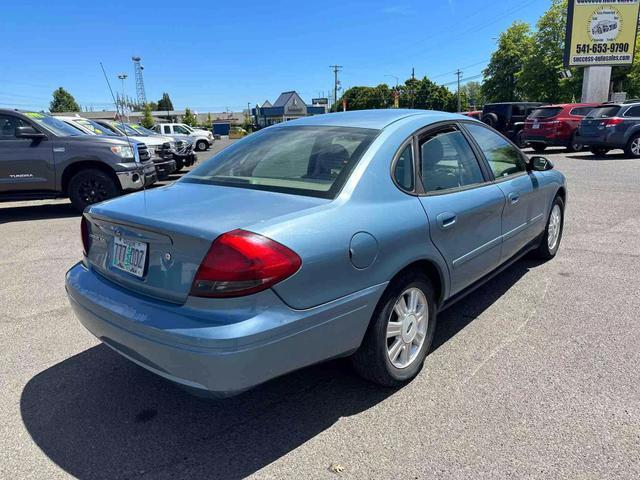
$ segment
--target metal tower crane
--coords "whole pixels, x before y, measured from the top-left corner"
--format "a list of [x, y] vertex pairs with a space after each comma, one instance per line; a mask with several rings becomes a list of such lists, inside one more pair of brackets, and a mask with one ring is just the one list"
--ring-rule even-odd
[[137, 56], [133, 56], [132, 59], [134, 66], [136, 89], [137, 102], [141, 105], [147, 104], [144, 84], [143, 77], [143, 70], [144, 68], [141, 63], [141, 57]]

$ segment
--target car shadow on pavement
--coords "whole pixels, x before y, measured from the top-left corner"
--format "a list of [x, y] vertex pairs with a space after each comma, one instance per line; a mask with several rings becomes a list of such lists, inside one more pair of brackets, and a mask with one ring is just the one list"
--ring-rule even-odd
[[5, 207], [0, 206], [0, 224], [5, 223], [36, 220], [43, 220], [57, 218], [79, 217], [80, 213], [75, 210], [70, 203], [50, 203], [52, 204], [28, 205]]
[[[21, 399], [21, 415], [26, 428], [37, 445], [58, 466], [79, 479], [149, 477], [242, 479], [280, 458], [330, 427], [342, 417], [354, 415], [373, 407], [395, 392], [366, 382], [356, 375], [345, 360], [334, 360], [283, 376], [238, 396], [222, 400], [201, 399], [190, 395], [166, 381], [129, 362], [103, 345], [98, 345], [49, 368], [33, 377], [24, 388]], [[496, 278], [441, 314], [434, 349], [444, 344], [501, 296], [530, 269], [532, 262], [518, 262]], [[330, 465], [317, 465], [323, 471]]]

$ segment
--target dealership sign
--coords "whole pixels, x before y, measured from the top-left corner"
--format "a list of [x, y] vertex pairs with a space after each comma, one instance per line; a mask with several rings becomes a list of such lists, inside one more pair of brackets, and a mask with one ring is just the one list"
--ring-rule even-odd
[[640, 0], [569, 0], [564, 59], [565, 66], [624, 65], [632, 64], [635, 47]]

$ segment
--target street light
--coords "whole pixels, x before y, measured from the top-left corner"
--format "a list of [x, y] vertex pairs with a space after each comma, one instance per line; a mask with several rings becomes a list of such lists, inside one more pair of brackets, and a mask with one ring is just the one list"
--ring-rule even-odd
[[121, 80], [122, 86], [122, 99], [121, 101], [122, 111], [123, 117], [125, 114], [125, 88], [124, 83], [125, 79], [129, 76], [125, 73], [121, 73], [116, 77]]

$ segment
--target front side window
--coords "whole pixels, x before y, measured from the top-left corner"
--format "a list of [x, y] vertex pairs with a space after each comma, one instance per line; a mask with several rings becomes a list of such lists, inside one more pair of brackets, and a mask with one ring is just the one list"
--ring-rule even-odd
[[467, 124], [466, 126], [482, 151], [496, 179], [506, 176], [519, 173], [526, 170], [526, 165], [518, 149], [513, 145], [501, 136], [485, 127], [475, 124]]
[[171, 131], [171, 126], [167, 125], [166, 125], [162, 128], [164, 128], [164, 132], [165, 134], [169, 134], [173, 133]]
[[191, 133], [188, 129], [180, 125], [175, 125], [174, 128], [174, 132], [180, 134], [190, 135]]
[[5, 140], [15, 140], [15, 130], [17, 126], [29, 126], [20, 119], [12, 116], [0, 115], [0, 141]]
[[337, 193], [347, 179], [352, 169], [378, 133], [378, 129], [342, 128], [322, 126], [307, 126], [305, 127], [285, 127], [266, 129], [253, 134], [227, 148], [183, 177], [182, 181], [188, 182], [275, 191], [328, 198], [334, 198]]
[[414, 186], [414, 175], [413, 162], [412, 145], [410, 142], [402, 151], [396, 162], [394, 172], [394, 178], [399, 186], [406, 190], [413, 190]]
[[479, 165], [474, 153], [464, 136], [460, 131], [453, 127], [428, 136], [420, 140], [421, 166], [421, 177], [425, 192], [429, 193], [483, 183], [484, 179]]

